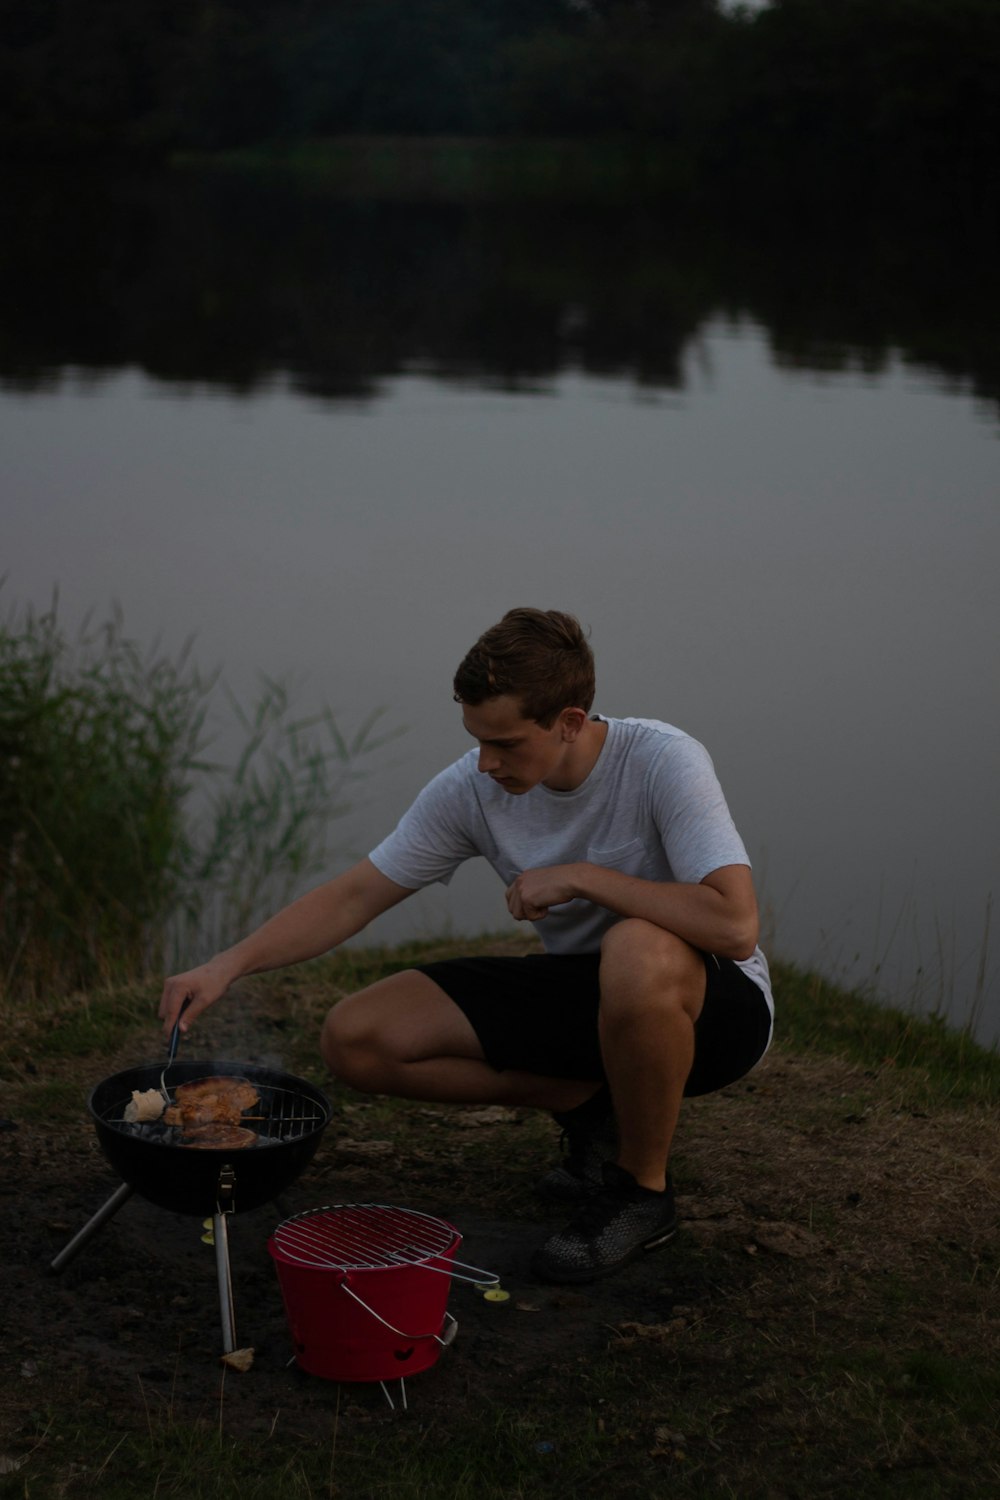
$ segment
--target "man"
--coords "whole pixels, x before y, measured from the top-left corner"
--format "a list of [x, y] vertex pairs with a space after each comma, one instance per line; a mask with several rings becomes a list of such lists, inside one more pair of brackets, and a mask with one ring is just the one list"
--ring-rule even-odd
[[683, 732], [659, 722], [594, 715], [594, 659], [577, 619], [555, 611], [514, 609], [483, 635], [458, 667], [453, 692], [475, 747], [426, 786], [390, 836], [353, 868], [302, 897], [245, 939], [201, 967], [166, 981], [160, 1012], [168, 1029], [188, 998], [183, 1028], [242, 976], [312, 958], [337, 946], [418, 888], [449, 879], [464, 860], [482, 854], [503, 879], [511, 915], [535, 923], [546, 953], [516, 958], [459, 958], [399, 972], [338, 1003], [326, 1018], [320, 1046], [332, 1073], [358, 1090], [420, 1100], [535, 1107], [550, 1111], [562, 1126], [569, 1153], [541, 1184], [547, 1196], [578, 1202], [572, 1221], [534, 1254], [533, 1267], [540, 1279], [581, 1283], [609, 1273], [674, 1236], [677, 1221], [667, 1163], [683, 1097], [721, 1088], [747, 1073], [768, 1049], [773, 1013], [766, 960], [758, 947], [757, 905], [749, 863], [705, 750]]

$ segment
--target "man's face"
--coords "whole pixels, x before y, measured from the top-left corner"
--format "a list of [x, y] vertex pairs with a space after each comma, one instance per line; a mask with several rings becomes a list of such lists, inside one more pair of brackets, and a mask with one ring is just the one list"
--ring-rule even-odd
[[[521, 795], [543, 782], [559, 790], [560, 771], [573, 738], [567, 739], [564, 715], [559, 715], [550, 728], [544, 728], [535, 721], [524, 718], [518, 700], [511, 695], [503, 695], [476, 705], [463, 705], [463, 722], [466, 729], [480, 743], [478, 771], [488, 775], [510, 794]], [[571, 715], [580, 711], [568, 710]]]

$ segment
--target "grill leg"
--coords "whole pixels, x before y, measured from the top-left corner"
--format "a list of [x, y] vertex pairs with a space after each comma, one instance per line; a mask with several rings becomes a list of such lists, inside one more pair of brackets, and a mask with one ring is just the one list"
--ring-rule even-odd
[[[401, 1377], [399, 1382], [400, 1390], [400, 1397], [403, 1411], [408, 1410], [408, 1407], [405, 1384], [405, 1380]], [[388, 1403], [392, 1411], [396, 1411], [396, 1406], [391, 1394], [385, 1381], [379, 1382]]]
[[132, 1194], [134, 1190], [128, 1183], [122, 1183], [116, 1191], [55, 1257], [50, 1263], [50, 1271], [59, 1272], [116, 1212]]
[[229, 1251], [227, 1217], [224, 1212], [218, 1211], [213, 1215], [213, 1229], [223, 1342], [223, 1353], [232, 1354], [236, 1348], [235, 1316]]

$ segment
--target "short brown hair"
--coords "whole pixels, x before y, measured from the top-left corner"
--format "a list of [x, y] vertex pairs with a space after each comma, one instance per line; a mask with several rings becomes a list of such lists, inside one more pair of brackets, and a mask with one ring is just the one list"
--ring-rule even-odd
[[575, 707], [590, 711], [595, 692], [594, 657], [578, 619], [565, 613], [518, 607], [507, 612], [500, 621], [484, 633], [464, 658], [454, 677], [454, 701], [476, 706], [485, 700], [509, 694], [519, 700], [523, 716], [548, 728], [564, 708]]

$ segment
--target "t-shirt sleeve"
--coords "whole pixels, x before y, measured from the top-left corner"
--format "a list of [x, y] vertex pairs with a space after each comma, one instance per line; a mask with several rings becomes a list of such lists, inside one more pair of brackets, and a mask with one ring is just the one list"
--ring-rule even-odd
[[726, 865], [750, 863], [744, 844], [735, 826], [708, 752], [698, 741], [683, 735], [671, 740], [664, 748], [653, 771], [650, 787], [653, 818], [659, 831], [674, 878], [681, 882], [698, 883], [714, 870]]
[[479, 809], [460, 761], [440, 773], [418, 795], [393, 832], [369, 854], [370, 861], [390, 879], [412, 891], [435, 883], [448, 884], [460, 864], [482, 852], [473, 836]]

